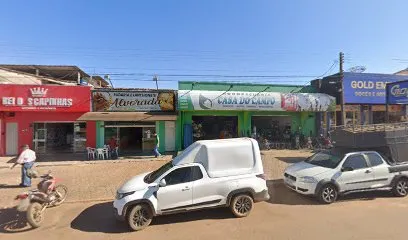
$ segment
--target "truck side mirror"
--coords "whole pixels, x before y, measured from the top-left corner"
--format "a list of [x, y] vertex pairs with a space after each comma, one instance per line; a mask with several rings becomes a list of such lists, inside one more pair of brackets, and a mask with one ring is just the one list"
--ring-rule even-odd
[[164, 187], [168, 184], [166, 184], [166, 181], [164, 178], [160, 180], [159, 185], [160, 187]]
[[353, 171], [354, 169], [351, 167], [342, 167], [341, 170], [343, 172]]

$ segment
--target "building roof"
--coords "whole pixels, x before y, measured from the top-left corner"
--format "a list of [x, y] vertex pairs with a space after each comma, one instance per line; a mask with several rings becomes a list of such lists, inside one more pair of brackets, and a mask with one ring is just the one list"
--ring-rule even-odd
[[404, 69], [395, 73], [395, 75], [408, 75], [408, 68]]
[[75, 84], [66, 82], [53, 79], [53, 78], [44, 77], [17, 71], [12, 70], [0, 67], [0, 84], [22, 84], [39, 85], [44, 84], [44, 82], [49, 84], [66, 85], [77, 85]]
[[[78, 80], [78, 73], [80, 73], [82, 79], [86, 79], [90, 80], [91, 76], [85, 72], [77, 66], [71, 65], [22, 65], [4, 64], [0, 64], [0, 68], [2, 68], [34, 75], [36, 75], [38, 70], [38, 75], [44, 77], [50, 78], [59, 81], [73, 83], [77, 84]], [[92, 80], [93, 81], [89, 83], [95, 87], [108, 87], [109, 83], [105, 79], [100, 76], [92, 76]]]
[[73, 81], [77, 82], [78, 76], [78, 71], [82, 77], [89, 77], [89, 75], [76, 66], [66, 65], [16, 65], [4, 64], [0, 64], [0, 67], [16, 71], [23, 72], [35, 75], [37, 70], [39, 71], [39, 75], [41, 76], [55, 78], [60, 80]]

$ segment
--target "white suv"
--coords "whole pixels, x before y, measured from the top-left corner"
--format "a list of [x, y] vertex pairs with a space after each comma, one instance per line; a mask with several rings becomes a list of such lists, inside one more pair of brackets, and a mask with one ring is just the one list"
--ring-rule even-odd
[[196, 142], [188, 148], [181, 154], [155, 171], [137, 176], [128, 181], [117, 191], [117, 195], [113, 205], [115, 213], [118, 219], [126, 221], [132, 230], [141, 230], [150, 224], [153, 216], [213, 207], [230, 207], [235, 217], [246, 217], [252, 209], [254, 202], [268, 200], [269, 196], [268, 190], [263, 172], [263, 168], [258, 144], [254, 139], [242, 138], [234, 139], [203, 141]]

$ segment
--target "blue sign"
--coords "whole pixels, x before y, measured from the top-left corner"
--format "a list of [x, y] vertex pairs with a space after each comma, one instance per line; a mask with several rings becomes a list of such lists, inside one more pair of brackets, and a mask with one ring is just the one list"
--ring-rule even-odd
[[350, 73], [346, 72], [343, 76], [344, 98], [345, 103], [352, 104], [386, 104], [386, 93], [385, 89], [387, 83], [391, 83], [397, 81], [408, 80], [408, 76], [401, 75], [383, 74], [359, 73]]
[[388, 99], [387, 100], [388, 104], [408, 104], [408, 81], [399, 81], [401, 82], [396, 82], [387, 84], [387, 95]]

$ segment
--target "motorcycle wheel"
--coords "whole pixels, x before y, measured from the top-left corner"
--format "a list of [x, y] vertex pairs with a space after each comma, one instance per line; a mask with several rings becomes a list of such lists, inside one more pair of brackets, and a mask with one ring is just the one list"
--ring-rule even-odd
[[57, 185], [53, 193], [55, 195], [56, 199], [53, 203], [52, 206], [58, 206], [62, 204], [65, 200], [67, 196], [68, 190], [68, 188], [64, 185]]
[[27, 220], [29, 223], [33, 228], [37, 228], [41, 226], [42, 223], [44, 218], [44, 214], [43, 207], [40, 203], [36, 202], [32, 202], [34, 203], [31, 203], [27, 210]]

